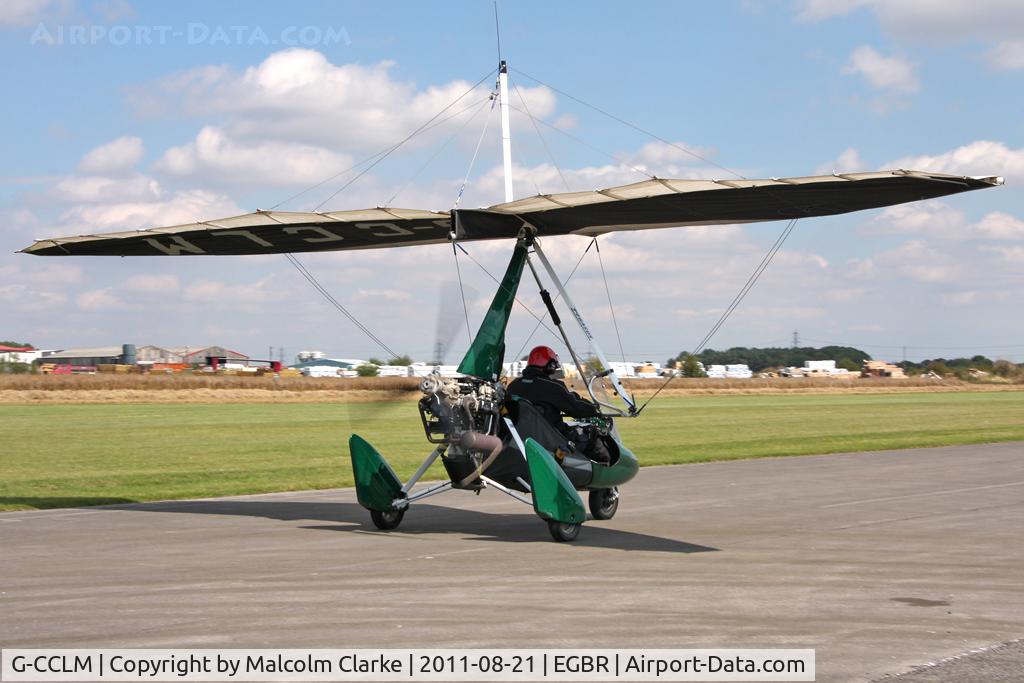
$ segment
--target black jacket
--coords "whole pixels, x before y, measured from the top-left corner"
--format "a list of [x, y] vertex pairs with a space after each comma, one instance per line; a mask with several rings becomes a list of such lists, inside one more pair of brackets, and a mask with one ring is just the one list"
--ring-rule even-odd
[[526, 366], [521, 377], [511, 382], [508, 388], [508, 395], [513, 399], [526, 399], [542, 412], [547, 422], [560, 430], [562, 429], [562, 415], [579, 418], [592, 417], [599, 414], [598, 407], [591, 402], [584, 399], [574, 392], [569, 391], [563, 382], [548, 377], [540, 367]]

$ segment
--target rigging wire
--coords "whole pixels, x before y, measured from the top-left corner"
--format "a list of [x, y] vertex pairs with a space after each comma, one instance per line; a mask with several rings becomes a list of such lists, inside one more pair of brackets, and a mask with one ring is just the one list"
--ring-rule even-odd
[[498, 15], [498, 5], [497, 0], [494, 0], [494, 11], [495, 19], [496, 39], [497, 53], [499, 64], [502, 60], [502, 55], [500, 35], [500, 25]]
[[741, 179], [746, 179], [744, 176], [693, 151], [659, 136], [605, 110], [544, 82], [516, 68], [514, 71], [540, 84], [601, 114], [678, 150], [690, 156], [731, 174]]
[[[453, 244], [496, 283], [499, 285], [500, 290], [507, 293], [511, 293], [491, 272], [478, 261], [460, 244], [453, 242]], [[543, 324], [543, 319], [533, 312], [518, 296], [514, 296], [514, 301], [518, 304], [538, 322], [538, 326], [543, 325], [546, 330], [555, 337], [559, 337], [551, 328]]]
[[[270, 210], [274, 210], [282, 205], [310, 192], [339, 177], [381, 156], [400, 145], [402, 143], [396, 143], [380, 150], [371, 156], [367, 157], [323, 180], [296, 193], [270, 207]], [[467, 111], [481, 102], [486, 102], [490, 97], [478, 101], [451, 114], [433, 124], [422, 131], [424, 133], [435, 128]]]
[[[560, 167], [555, 160], [547, 143], [540, 131], [537, 121], [533, 116], [529, 109], [526, 101], [518, 87], [517, 84], [513, 83], [513, 88], [522, 104], [525, 112], [532, 124], [536, 133], [542, 144], [548, 156], [565, 186], [567, 192], [572, 191]], [[538, 188], [537, 194], [541, 194]]]
[[460, 291], [463, 306], [465, 318], [467, 335], [470, 346], [472, 346], [473, 338], [468, 312], [468, 307], [463, 282], [456, 243], [452, 240], [452, 246], [454, 259], [457, 273]]
[[[698, 355], [714, 335], [722, 326], [750, 291], [770, 264], [796, 226], [798, 219], [791, 219], [737, 294], [716, 322], [697, 345], [691, 355]], [[675, 375], [668, 378], [645, 402], [637, 411], [638, 416], [654, 398], [675, 379]]]
[[[625, 166], [650, 179], [657, 179], [657, 177], [648, 172], [621, 159], [613, 154], [595, 146], [578, 137], [571, 134], [543, 120], [538, 120], [539, 123], [611, 159], [621, 165]], [[527, 116], [529, 114], [515, 106], [510, 104], [510, 108]]]
[[391, 358], [397, 358], [398, 354], [396, 353], [362, 323], [327, 291], [326, 289], [308, 269], [291, 253], [285, 253], [286, 257], [305, 279], [332, 305], [345, 316], [360, 330], [369, 338], [389, 354]]
[[465, 112], [475, 106], [480, 107], [448, 138], [438, 148], [417, 170], [405, 185], [404, 185], [391, 196], [383, 206], [387, 207], [391, 206], [393, 201], [402, 193], [409, 188], [422, 173], [459, 134], [474, 120], [485, 107], [486, 103], [492, 98], [488, 97], [478, 101], [439, 122], [438, 125]]
[[626, 364], [624, 349], [615, 313], [615, 309], [611, 299], [610, 290], [597, 237], [595, 236], [593, 240], [597, 254], [605, 290], [616, 335], [623, 364]]
[[491, 109], [485, 120], [485, 124], [482, 130], [462, 184], [458, 192], [453, 208], [457, 208], [462, 199], [463, 193], [468, 183], [482, 144], [490, 124], [494, 110], [494, 106], [497, 101], [492, 95], [491, 102]]
[[313, 210], [316, 211], [355, 182], [411, 139], [422, 132], [432, 123], [494, 74], [497, 69], [493, 69], [473, 85], [407, 136], [377, 157], [370, 165], [361, 171], [353, 178], [344, 184], [329, 196], [318, 204]]
[[[523, 352], [545, 320], [549, 314], [546, 308], [541, 317], [514, 357], [517, 358], [521, 357]], [[588, 252], [595, 244], [596, 238], [592, 238], [585, 249], [580, 256], [569, 275], [563, 284], [563, 286], [567, 285], [574, 275]], [[559, 300], [561, 292], [556, 292], [552, 302]], [[545, 325], [545, 329], [554, 334], [549, 328]]]

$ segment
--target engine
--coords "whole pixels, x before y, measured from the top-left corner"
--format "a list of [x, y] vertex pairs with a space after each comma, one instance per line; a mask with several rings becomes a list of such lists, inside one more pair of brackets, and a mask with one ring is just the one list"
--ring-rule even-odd
[[420, 387], [424, 395], [418, 403], [428, 442], [440, 444], [457, 445], [465, 432], [474, 432], [487, 435], [496, 435], [505, 392], [504, 387], [500, 382], [490, 382], [473, 377], [445, 378], [433, 373], [423, 380]]
[[498, 382], [490, 382], [473, 377], [445, 378], [434, 374], [426, 377], [420, 387], [424, 395], [419, 402], [419, 409], [427, 439], [432, 443], [441, 445], [442, 460], [456, 488], [478, 489], [482, 486], [479, 477], [498, 456], [502, 448], [502, 442], [497, 436], [505, 393], [504, 386]]

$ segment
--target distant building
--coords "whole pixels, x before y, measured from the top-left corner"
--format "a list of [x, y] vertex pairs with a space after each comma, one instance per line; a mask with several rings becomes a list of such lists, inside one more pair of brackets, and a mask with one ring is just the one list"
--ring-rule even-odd
[[365, 362], [355, 359], [334, 359], [321, 358], [312, 359], [289, 366], [293, 369], [299, 370], [302, 375], [310, 377], [356, 377], [357, 373], [354, 369]]
[[0, 345], [0, 362], [15, 363], [23, 363], [30, 364], [42, 355], [42, 351], [30, 347], [17, 347]]
[[[134, 364], [134, 346], [130, 345], [76, 348], [47, 352], [39, 359], [44, 363], [51, 363], [57, 365], [88, 366], [115, 364]], [[126, 363], [129, 359], [132, 363]]]
[[865, 360], [862, 366], [861, 375], [863, 377], [904, 378], [907, 378], [904, 370], [898, 366], [884, 361]]
[[832, 360], [807, 360], [802, 367], [798, 368], [794, 367], [785, 368], [780, 374], [786, 377], [830, 378], [848, 378], [852, 375], [847, 369], [836, 367], [836, 361]]
[[221, 365], [247, 365], [251, 357], [220, 346], [190, 346], [188, 347], [168, 347], [168, 351], [181, 357], [180, 363], [206, 365], [208, 358], [219, 358], [226, 359]]
[[728, 364], [726, 365], [711, 365], [707, 367], [705, 371], [708, 378], [725, 379], [750, 379], [754, 375], [747, 364]]
[[418, 362], [408, 366], [409, 372], [409, 376], [420, 377], [425, 377], [437, 371], [443, 377], [455, 378], [464, 376], [458, 370], [458, 365], [435, 365]]

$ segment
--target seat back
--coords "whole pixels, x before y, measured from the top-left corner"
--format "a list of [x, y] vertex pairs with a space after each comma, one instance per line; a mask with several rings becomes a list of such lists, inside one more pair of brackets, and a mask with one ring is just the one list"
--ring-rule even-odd
[[514, 423], [520, 436], [524, 441], [528, 438], [532, 438], [549, 451], [553, 453], [558, 449], [565, 451], [570, 451], [568, 440], [546, 420], [540, 410], [529, 401], [521, 398], [514, 398]]

